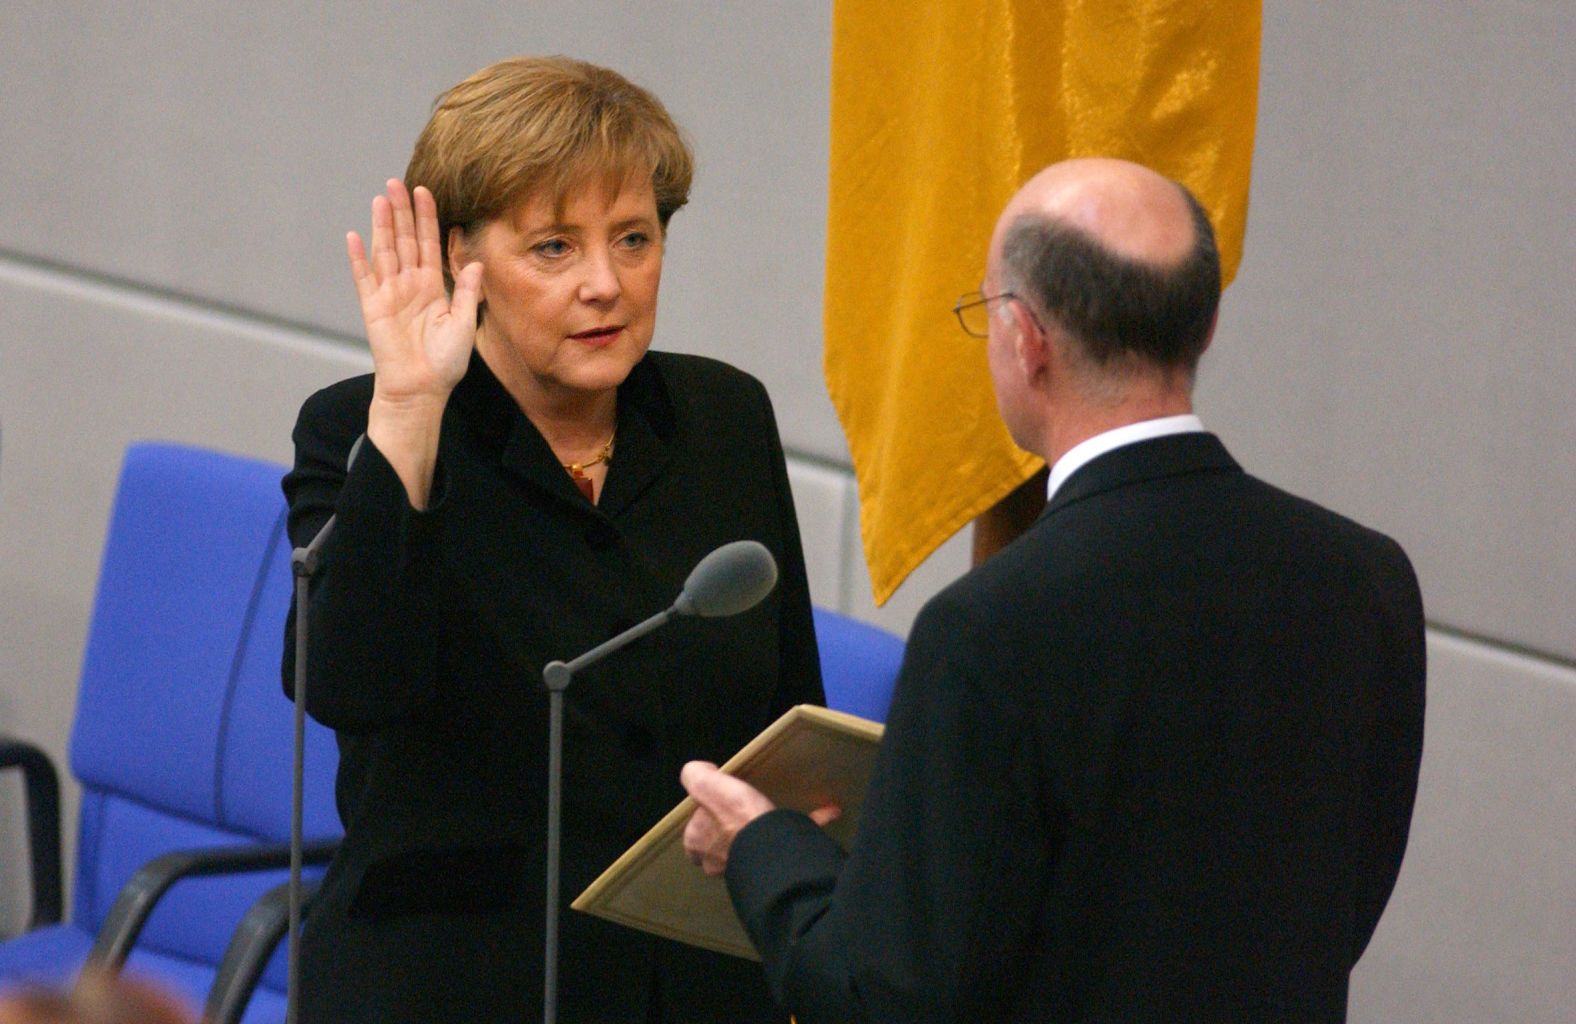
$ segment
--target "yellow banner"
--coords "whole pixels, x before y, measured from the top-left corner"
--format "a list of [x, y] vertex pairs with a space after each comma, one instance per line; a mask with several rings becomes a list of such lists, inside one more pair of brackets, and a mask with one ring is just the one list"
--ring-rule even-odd
[[846, 433], [859, 486], [862, 536], [876, 601], [880, 604], [939, 545], [1033, 474], [1043, 463], [1015, 447], [997, 417], [982, 341], [963, 334], [949, 309], [959, 294], [980, 287], [991, 226], [1007, 200], [1028, 177], [1049, 163], [1075, 156], [1111, 156], [1135, 160], [1187, 184], [1211, 213], [1219, 238], [1225, 281], [1233, 276], [1241, 257], [1255, 121], [1260, 31], [1260, 0], [932, 0], [907, 5], [886, 0], [834, 0], [829, 214], [824, 365], [828, 388]]

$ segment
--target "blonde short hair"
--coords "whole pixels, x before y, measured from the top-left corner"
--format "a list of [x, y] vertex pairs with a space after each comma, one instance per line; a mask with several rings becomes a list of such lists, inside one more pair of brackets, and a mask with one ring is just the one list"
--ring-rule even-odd
[[557, 204], [569, 189], [597, 179], [618, 185], [636, 175], [650, 174], [661, 227], [686, 203], [693, 174], [693, 154], [681, 131], [656, 96], [607, 68], [562, 56], [508, 58], [483, 68], [437, 97], [430, 119], [417, 140], [404, 179], [408, 188], [425, 185], [436, 198], [446, 281], [452, 286], [448, 265], [448, 235], [455, 226], [467, 233], [502, 215], [534, 193], [544, 193]]

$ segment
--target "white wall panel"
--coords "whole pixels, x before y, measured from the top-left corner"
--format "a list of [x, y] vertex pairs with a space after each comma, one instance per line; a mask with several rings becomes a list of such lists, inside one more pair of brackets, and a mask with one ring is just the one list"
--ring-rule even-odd
[[1575, 3], [1378, 4], [1354, 0], [1304, 4], [1273, 0], [1265, 5], [1259, 126], [1244, 269], [1226, 296], [1220, 335], [1201, 372], [1201, 404], [1206, 419], [1256, 473], [1396, 535], [1416, 561], [1431, 620], [1576, 658], [1576, 605], [1568, 599], [1576, 571], [1576, 349], [1570, 338], [1576, 318], [1576, 177], [1568, 169], [1576, 144]]
[[368, 203], [387, 177], [400, 175], [435, 94], [483, 65], [512, 54], [562, 52], [610, 65], [656, 92], [693, 136], [699, 165], [692, 201], [673, 221], [657, 346], [723, 357], [759, 375], [773, 392], [789, 446], [830, 460], [845, 459], [845, 448], [820, 380], [821, 288], [824, 249], [830, 3], [738, 4], [721, 2], [629, 3], [610, 0], [541, 0], [525, 5], [481, 1], [224, 4], [20, 0], [0, 10], [0, 75], [7, 114], [0, 121], [0, 186], [7, 197], [0, 249], [359, 338], [360, 327], [342, 251], [345, 230], [366, 230]]
[[1522, 1024], [1567, 1024], [1576, 1017], [1576, 671], [1496, 650], [1477, 643], [1434, 634], [1429, 641], [1429, 693], [1421, 780], [1409, 844], [1397, 887], [1371, 945], [1353, 977], [1352, 1024], [1446, 1024], [1512, 1021]]
[[847, 585], [847, 552], [845, 546], [850, 495], [854, 487], [851, 476], [845, 471], [790, 456], [788, 463], [788, 473], [793, 495], [812, 599], [815, 604], [837, 610], [844, 610]]
[[[213, 5], [22, 1], [0, 10], [0, 68], [9, 115], [0, 121], [0, 183], [9, 199], [0, 249], [330, 331], [356, 346], [357, 322], [340, 255], [342, 230], [363, 224], [367, 199], [385, 175], [399, 171], [433, 94], [470, 70], [508, 52], [565, 51], [613, 64], [656, 89], [694, 133], [701, 161], [694, 202], [675, 222], [658, 344], [723, 356], [759, 374], [773, 392], [790, 448], [838, 463], [847, 457], [819, 372], [830, 0], [768, 5], [599, 2]], [[1576, 619], [1559, 596], [1576, 571], [1576, 431], [1566, 400], [1576, 382], [1576, 353], [1565, 337], [1576, 308], [1565, 270], [1576, 263], [1576, 179], [1564, 170], [1576, 142], [1576, 73], [1560, 42], [1576, 36], [1576, 5], [1529, 2], [1428, 6], [1270, 2], [1266, 7], [1259, 136], [1246, 262], [1203, 377], [1203, 411], [1260, 474], [1395, 533], [1417, 558], [1431, 615], [1441, 622], [1567, 656], [1576, 655]]]

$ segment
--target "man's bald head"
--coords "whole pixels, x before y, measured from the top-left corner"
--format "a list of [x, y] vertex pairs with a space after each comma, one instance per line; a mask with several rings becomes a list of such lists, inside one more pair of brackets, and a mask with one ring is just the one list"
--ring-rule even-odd
[[1004, 212], [1003, 220], [1012, 220], [1027, 214], [1054, 220], [1079, 231], [1120, 257], [1159, 266], [1175, 265], [1190, 253], [1196, 236], [1185, 190], [1178, 184], [1139, 164], [1107, 158], [1083, 158], [1060, 162], [1039, 172], [1018, 191]]
[[1027, 182], [1003, 212], [992, 240], [991, 259], [999, 287], [1019, 294], [1038, 313], [1066, 331], [1095, 368], [1129, 371], [1137, 364], [1164, 370], [1182, 369], [1191, 373], [1210, 338], [1220, 292], [1219, 258], [1208, 216], [1185, 188], [1140, 165], [1112, 159], [1078, 159], [1052, 165]]

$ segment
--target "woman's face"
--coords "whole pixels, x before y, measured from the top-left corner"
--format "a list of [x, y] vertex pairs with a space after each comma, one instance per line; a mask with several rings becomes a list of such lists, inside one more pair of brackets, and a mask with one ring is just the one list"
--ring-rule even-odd
[[456, 231], [450, 243], [451, 267], [456, 272], [472, 259], [483, 262], [482, 295], [486, 305], [476, 342], [481, 355], [526, 411], [551, 410], [618, 387], [648, 349], [654, 329], [664, 244], [650, 179], [610, 186], [594, 181], [569, 190], [556, 210], [548, 198], [533, 196], [510, 213], [489, 222], [467, 240]]

